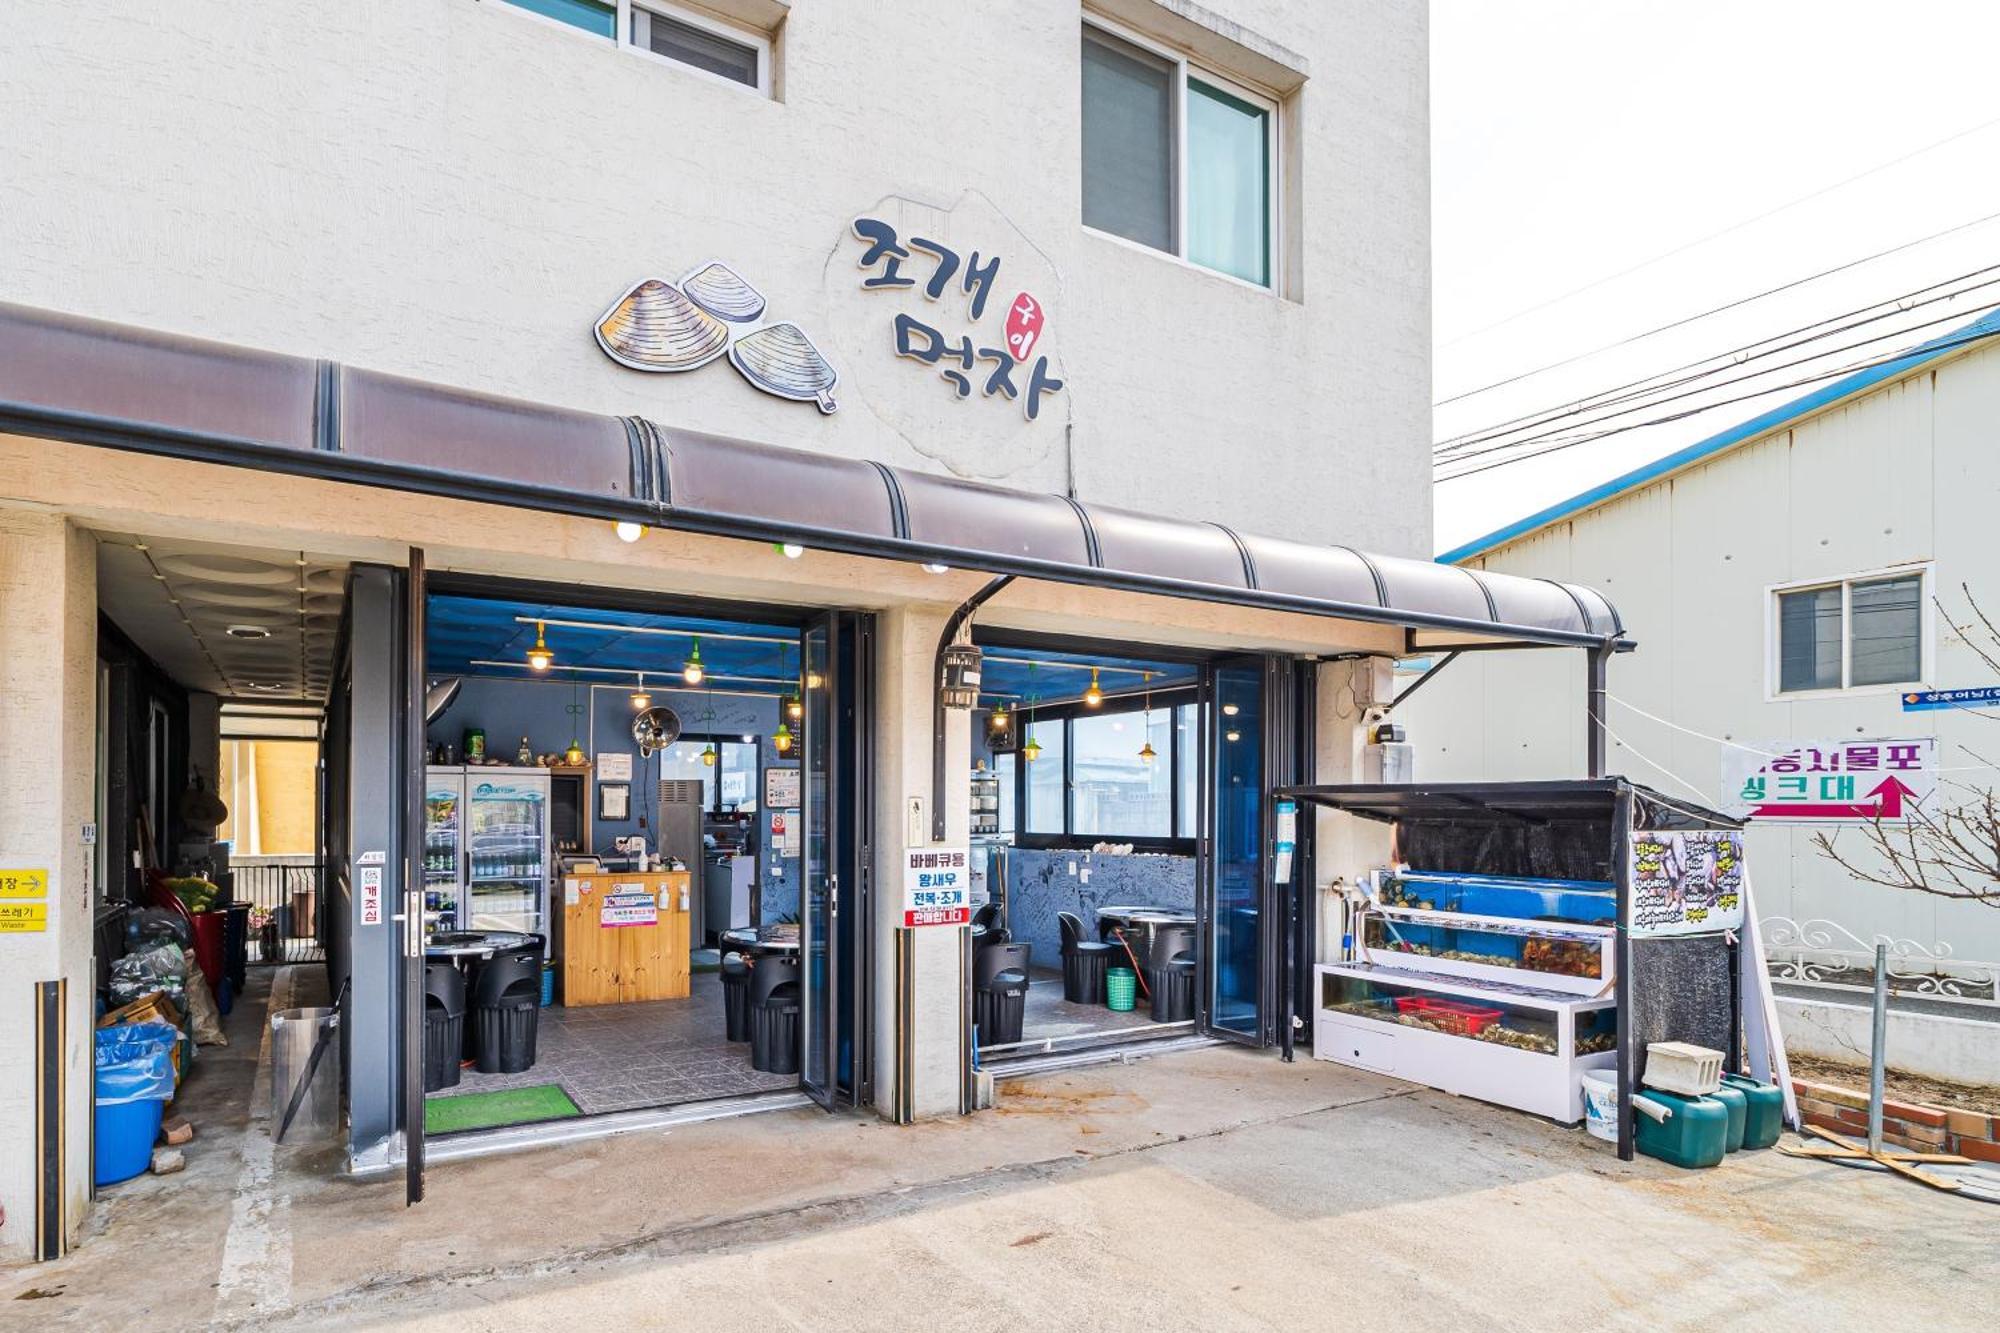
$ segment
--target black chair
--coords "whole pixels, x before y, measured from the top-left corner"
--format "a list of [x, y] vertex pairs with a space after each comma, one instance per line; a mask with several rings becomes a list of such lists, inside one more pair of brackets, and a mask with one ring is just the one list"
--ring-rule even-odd
[[1027, 942], [990, 943], [975, 952], [973, 970], [973, 1007], [978, 1045], [985, 1046], [1012, 1044], [1021, 1041], [1029, 979], [1031, 947]]
[[480, 969], [472, 990], [474, 1019], [477, 1030], [475, 1068], [480, 1073], [519, 1073], [535, 1064], [540, 1000], [542, 960], [541, 946], [532, 943], [495, 952]]
[[1097, 1005], [1104, 1003], [1106, 976], [1116, 947], [1109, 943], [1085, 939], [1083, 923], [1075, 913], [1064, 911], [1058, 913], [1064, 976], [1064, 997], [1067, 1002]]
[[997, 901], [990, 900], [974, 912], [970, 924], [975, 949], [989, 943], [1008, 941], [1012, 936], [1000, 926], [1000, 908]]
[[1160, 925], [1155, 929], [1148, 962], [1147, 981], [1151, 996], [1151, 1017], [1154, 1022], [1177, 1022], [1192, 1020], [1194, 1007], [1194, 962], [1195, 932], [1193, 927], [1185, 925]]
[[776, 957], [760, 958], [750, 970], [748, 993], [752, 1068], [763, 1073], [797, 1074], [800, 1067], [800, 964], [796, 959]]
[[424, 1090], [430, 1092], [457, 1085], [460, 1081], [465, 1022], [466, 990], [464, 975], [449, 962], [431, 961], [425, 965]]
[[749, 1006], [749, 989], [751, 970], [740, 953], [732, 952], [723, 957], [719, 967], [725, 1019], [726, 1040], [733, 1042], [748, 1042], [751, 1037]]

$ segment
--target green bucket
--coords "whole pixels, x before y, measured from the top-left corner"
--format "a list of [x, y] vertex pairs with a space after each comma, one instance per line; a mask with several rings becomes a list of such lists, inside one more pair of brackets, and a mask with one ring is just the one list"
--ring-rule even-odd
[[1128, 1012], [1134, 1009], [1136, 997], [1136, 975], [1130, 968], [1116, 967], [1108, 970], [1106, 982], [1106, 1006], [1113, 1011]]

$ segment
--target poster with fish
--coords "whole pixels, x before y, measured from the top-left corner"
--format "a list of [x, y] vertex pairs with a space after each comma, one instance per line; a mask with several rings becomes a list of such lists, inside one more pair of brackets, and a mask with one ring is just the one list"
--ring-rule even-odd
[[1629, 932], [1634, 938], [1709, 934], [1741, 928], [1744, 918], [1744, 850], [1742, 833], [1734, 830], [1634, 831], [1630, 836], [1628, 875], [1629, 897]]

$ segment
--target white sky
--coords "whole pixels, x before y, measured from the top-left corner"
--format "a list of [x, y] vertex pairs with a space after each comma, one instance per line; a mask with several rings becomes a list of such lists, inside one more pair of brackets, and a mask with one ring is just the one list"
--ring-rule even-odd
[[[2000, 209], [2000, 107], [1993, 98], [2000, 4], [1987, 0], [1433, 0], [1432, 17], [1435, 396], [1439, 400]], [[1437, 408], [1434, 433], [1441, 441], [2000, 262], [2000, 218], [1950, 237], [1522, 383]], [[1436, 487], [1436, 548], [1442, 551], [1805, 392], [1803, 387], [1674, 423], [1638, 430]], [[1825, 348], [1948, 315], [1949, 321], [1836, 357], [1824, 367], [1869, 358], [1946, 332], [2000, 302], [2000, 283], [1824, 342]], [[1964, 137], [1743, 227], [1751, 219], [1977, 125]], [[1692, 248], [1516, 319], [1516, 314], [1693, 242]]]

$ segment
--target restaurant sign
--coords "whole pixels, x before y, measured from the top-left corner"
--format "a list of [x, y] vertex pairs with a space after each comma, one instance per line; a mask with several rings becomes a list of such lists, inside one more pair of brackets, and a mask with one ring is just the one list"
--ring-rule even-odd
[[1741, 928], [1744, 918], [1744, 857], [1741, 832], [1730, 830], [1706, 830], [1651, 832], [1635, 831], [1631, 834], [1629, 875], [1630, 905], [1629, 932], [1634, 938], [1700, 934]]
[[1930, 711], [1953, 708], [2000, 708], [2000, 685], [1959, 689], [1905, 692], [1901, 697], [1903, 711]]
[[1734, 817], [1769, 824], [1839, 825], [1905, 821], [1934, 795], [1936, 784], [1935, 739], [1928, 738], [1884, 740], [1862, 739], [1802, 743], [1772, 742], [1752, 749], [1725, 747], [1722, 760], [1723, 809]]
[[917, 847], [905, 851], [903, 927], [967, 924], [970, 919], [968, 851], [962, 847]]

